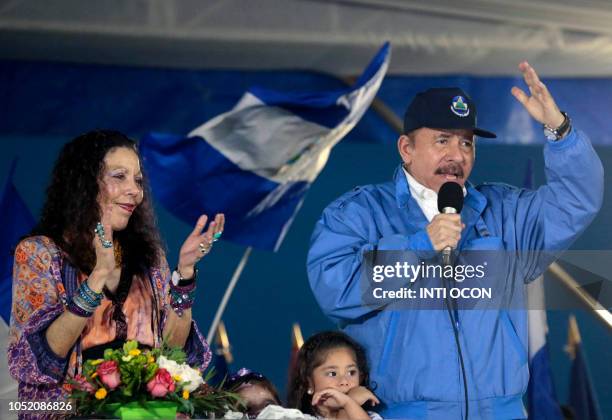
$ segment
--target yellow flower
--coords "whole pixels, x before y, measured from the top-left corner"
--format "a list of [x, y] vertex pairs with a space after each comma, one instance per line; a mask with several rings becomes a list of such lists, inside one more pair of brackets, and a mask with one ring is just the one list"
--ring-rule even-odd
[[186, 400], [189, 399], [189, 391], [187, 390], [183, 390], [182, 397], [182, 398]]
[[98, 376], [98, 373], [96, 372], [94, 372], [91, 376], [92, 379]]
[[105, 388], [100, 388], [96, 391], [95, 396], [96, 398], [100, 400], [105, 398], [107, 396], [107, 392]]
[[155, 358], [153, 356], [149, 356], [148, 361], [148, 363], [153, 363], [155, 362]]
[[181, 382], [182, 379], [180, 375], [177, 374], [173, 376], [173, 379], [177, 382]]
[[103, 361], [104, 363], [104, 359], [98, 359], [96, 360], [92, 362], [91, 361], [91, 365], [96, 366], [102, 363]]
[[130, 350], [128, 354], [131, 356], [137, 356], [141, 354], [141, 351], [138, 349], [132, 349], [134, 350]]

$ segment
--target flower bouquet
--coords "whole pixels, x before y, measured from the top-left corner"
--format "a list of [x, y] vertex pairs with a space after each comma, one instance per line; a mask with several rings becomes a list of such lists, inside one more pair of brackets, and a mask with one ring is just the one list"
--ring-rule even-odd
[[159, 349], [140, 351], [137, 341], [127, 341], [121, 349], [105, 349], [104, 359], [88, 360], [84, 362], [82, 372], [69, 382], [71, 397], [74, 400], [78, 416], [101, 415], [125, 419], [132, 418], [174, 418], [177, 412], [190, 416], [207, 417], [222, 414], [226, 411], [235, 408], [239, 402], [239, 397], [235, 394], [207, 385], [206, 381], [212, 374], [203, 379], [202, 373], [186, 364], [186, 355], [181, 349], [171, 348], [165, 345]]

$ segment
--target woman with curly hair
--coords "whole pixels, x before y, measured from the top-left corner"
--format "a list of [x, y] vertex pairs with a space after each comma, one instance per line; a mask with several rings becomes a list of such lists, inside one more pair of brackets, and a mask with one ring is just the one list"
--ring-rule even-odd
[[55, 165], [39, 224], [16, 248], [13, 276], [13, 300], [8, 358], [11, 375], [19, 382], [19, 398], [23, 401], [56, 401], [67, 397], [66, 380], [80, 373], [83, 360], [101, 357], [105, 348], [119, 348], [126, 340], [136, 340], [144, 347], [156, 348], [164, 341], [184, 349], [190, 364], [206, 368], [211, 358], [209, 347], [192, 320], [191, 309], [195, 295], [197, 262], [210, 251], [213, 243], [221, 236], [225, 217], [219, 213], [204, 232], [208, 216], [202, 215], [181, 247], [177, 266], [171, 276], [161, 244], [135, 142], [118, 131], [98, 130], [81, 135], [64, 146]]

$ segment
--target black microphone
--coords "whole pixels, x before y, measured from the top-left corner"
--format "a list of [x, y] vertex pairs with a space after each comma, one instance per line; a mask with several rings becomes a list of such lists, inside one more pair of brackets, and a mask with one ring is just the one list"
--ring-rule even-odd
[[[437, 201], [439, 213], [448, 214], [457, 214], [461, 212], [464, 200], [463, 190], [459, 183], [449, 181], [442, 185], [438, 193], [438, 201]], [[445, 266], [451, 264], [451, 258], [452, 248], [449, 246], [442, 250], [442, 259]]]

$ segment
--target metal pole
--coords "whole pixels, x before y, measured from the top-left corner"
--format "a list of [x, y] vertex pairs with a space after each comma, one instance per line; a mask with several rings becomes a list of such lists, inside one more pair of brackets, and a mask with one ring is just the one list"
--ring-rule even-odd
[[213, 321], [208, 332], [207, 337], [207, 342], [211, 343], [222, 316], [233, 291], [238, 281], [252, 251], [252, 247], [247, 247], [238, 265], [235, 270], [221, 302], [218, 308]]
[[548, 270], [552, 274], [570, 291], [584, 304], [590, 309], [593, 315], [607, 327], [612, 332], [612, 314], [584, 290], [580, 288], [580, 284], [556, 262], [551, 264]]

